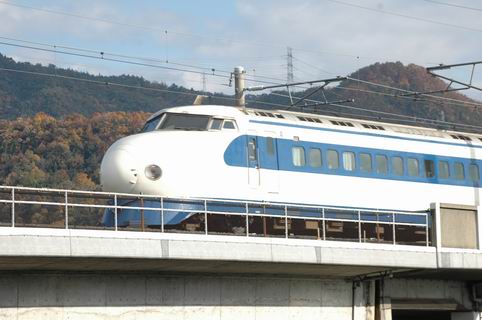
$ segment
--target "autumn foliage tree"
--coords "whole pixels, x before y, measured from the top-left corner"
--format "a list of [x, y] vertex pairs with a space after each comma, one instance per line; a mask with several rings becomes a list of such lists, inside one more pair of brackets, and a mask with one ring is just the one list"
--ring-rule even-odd
[[148, 114], [138, 112], [132, 113], [115, 112], [111, 113], [97, 113], [88, 118], [79, 114], [74, 114], [62, 119], [57, 119], [42, 113], [30, 118], [19, 118], [15, 120], [0, 120], [0, 138], [2, 142], [0, 146], [0, 184], [6, 185], [94, 190], [98, 188], [100, 162], [106, 150], [113, 142], [121, 137], [134, 133], [140, 129]]

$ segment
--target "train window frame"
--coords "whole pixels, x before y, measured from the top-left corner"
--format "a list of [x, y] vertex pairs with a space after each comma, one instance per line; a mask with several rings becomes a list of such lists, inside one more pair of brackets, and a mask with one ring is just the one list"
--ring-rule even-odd
[[[145, 122], [145, 123], [141, 131], [142, 132], [149, 132], [157, 130], [163, 119], [164, 113], [161, 113], [155, 117]], [[150, 125], [149, 127], [147, 126], [151, 124], [155, 124], [155, 125], [151, 127]]]
[[257, 142], [255, 137], [250, 137], [248, 140], [247, 149], [248, 147], [248, 160], [251, 161], [257, 161], [258, 157], [257, 152]]
[[348, 171], [352, 172], [356, 170], [356, 156], [354, 152], [350, 151], [344, 151], [342, 154], [343, 165], [343, 169], [346, 171]]
[[300, 146], [293, 146], [292, 149], [292, 162], [293, 166], [298, 167], [304, 167], [306, 164], [306, 160], [305, 151], [304, 147]]
[[[207, 131], [210, 126], [212, 116], [200, 114], [178, 113], [172, 113], [166, 112], [162, 118], [162, 120], [158, 126], [156, 130], [167, 131]], [[172, 128], [170, 127], [165, 127], [167, 121], [169, 121], [171, 116], [175, 119], [174, 117], [180, 117], [189, 118], [206, 121], [204, 123], [200, 123], [204, 126], [199, 125], [199, 122], [196, 126], [188, 127], [180, 127], [174, 123]]]
[[[209, 130], [214, 131], [218, 131], [222, 130], [224, 123], [224, 119], [218, 118], [212, 118], [209, 126]], [[217, 124], [216, 126], [214, 125]]]
[[360, 171], [366, 173], [370, 173], [373, 171], [372, 156], [370, 153], [362, 152], [360, 153], [359, 154], [359, 167]]
[[[380, 154], [376, 154], [375, 158], [376, 172], [378, 174], [384, 175], [388, 175], [389, 169], [389, 163], [388, 158], [386, 155]], [[383, 159], [383, 161], [379, 161], [382, 159]]]
[[309, 163], [310, 167], [314, 168], [318, 168], [322, 167], [323, 162], [322, 159], [322, 151], [318, 148], [310, 148], [309, 151]]
[[267, 154], [271, 156], [274, 156], [275, 154], [275, 139], [272, 137], [266, 137], [266, 146]]
[[449, 162], [444, 160], [440, 160], [438, 163], [438, 177], [441, 179], [448, 179], [451, 177], [451, 173], [450, 166]]
[[474, 163], [470, 163], [468, 169], [468, 174], [470, 181], [475, 182], [481, 181], [480, 180], [480, 172], [479, 167], [478, 165]]
[[407, 159], [407, 166], [408, 176], [413, 177], [419, 177], [420, 175], [420, 163], [418, 159], [417, 158], [409, 157]]
[[434, 161], [429, 159], [425, 159], [424, 162], [424, 167], [425, 177], [430, 178], [434, 178], [435, 176], [435, 163]]
[[402, 176], [404, 176], [404, 165], [403, 158], [400, 156], [392, 156], [390, 160], [391, 170], [393, 175], [401, 177]]
[[453, 178], [456, 180], [465, 180], [465, 167], [463, 163], [458, 161], [453, 163]]
[[[328, 148], [326, 158], [327, 156], [327, 161], [328, 169], [332, 170], [336, 170], [340, 168], [339, 163], [340, 165], [339, 155], [338, 151], [333, 149], [329, 149]], [[335, 160], [337, 161], [332, 161]]]
[[[229, 119], [225, 119], [222, 127], [223, 130], [235, 130], [237, 129], [236, 122], [233, 120]], [[225, 125], [230, 124], [232, 125], [232, 127], [228, 127]]]

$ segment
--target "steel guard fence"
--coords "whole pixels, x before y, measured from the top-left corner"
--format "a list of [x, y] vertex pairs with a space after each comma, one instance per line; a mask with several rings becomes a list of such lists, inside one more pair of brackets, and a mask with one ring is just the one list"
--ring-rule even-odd
[[158, 196], [73, 190], [0, 186], [0, 227], [19, 227], [68, 228], [141, 231], [150, 232], [178, 232], [231, 235], [251, 237], [274, 237], [363, 242], [432, 246], [432, 214], [429, 210], [416, 212], [340, 207], [247, 201], [188, 198], [167, 198]]

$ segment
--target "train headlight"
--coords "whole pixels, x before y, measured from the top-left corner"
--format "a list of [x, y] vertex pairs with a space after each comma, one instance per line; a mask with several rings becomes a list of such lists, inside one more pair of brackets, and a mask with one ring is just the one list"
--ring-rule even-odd
[[145, 169], [145, 175], [148, 179], [153, 180], [157, 180], [161, 177], [162, 173], [162, 171], [160, 167], [156, 165], [152, 164], [154, 165], [148, 165]]

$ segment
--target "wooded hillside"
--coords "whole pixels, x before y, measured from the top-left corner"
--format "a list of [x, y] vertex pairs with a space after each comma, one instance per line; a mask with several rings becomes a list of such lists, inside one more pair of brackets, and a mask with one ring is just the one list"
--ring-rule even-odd
[[123, 136], [134, 133], [139, 131], [149, 114], [140, 112], [126, 113], [122, 112], [114, 113], [97, 113], [89, 117], [77, 114], [73, 114], [63, 119], [57, 119], [42, 113], [26, 118], [19, 118], [15, 120], [0, 120], [0, 184], [5, 185], [93, 190], [98, 189], [100, 164], [103, 156], [108, 147], [116, 140]]

